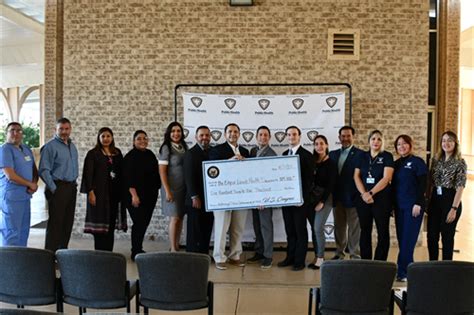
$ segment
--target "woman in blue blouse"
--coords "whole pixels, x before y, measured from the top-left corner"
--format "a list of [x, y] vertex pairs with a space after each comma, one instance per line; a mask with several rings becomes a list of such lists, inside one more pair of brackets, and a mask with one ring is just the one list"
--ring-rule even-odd
[[397, 280], [404, 282], [406, 281], [408, 265], [413, 262], [413, 256], [414, 250], [418, 237], [425, 207], [425, 200], [424, 193], [426, 189], [427, 172], [427, 167], [424, 161], [419, 157], [412, 155], [413, 143], [412, 138], [404, 134], [397, 137], [394, 143], [396, 151], [400, 158], [395, 161], [394, 174], [392, 184], [394, 194], [395, 208], [395, 216], [397, 236], [399, 247], [399, 252], [397, 262], [398, 266], [397, 275]]

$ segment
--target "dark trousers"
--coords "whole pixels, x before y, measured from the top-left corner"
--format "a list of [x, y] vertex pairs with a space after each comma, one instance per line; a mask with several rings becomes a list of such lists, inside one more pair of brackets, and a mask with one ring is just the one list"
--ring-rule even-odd
[[136, 208], [132, 206], [127, 207], [129, 213], [132, 221], [131, 236], [132, 247], [131, 249], [132, 255], [137, 254], [143, 251], [143, 242], [146, 231], [150, 223], [156, 203], [157, 198], [150, 201], [150, 200], [140, 203], [139, 207]]
[[49, 217], [46, 230], [45, 248], [54, 252], [59, 249], [63, 249], [68, 247], [73, 225], [76, 202], [77, 186], [75, 182], [54, 181], [57, 187], [54, 194], [46, 187], [45, 194], [48, 204]]
[[375, 223], [377, 231], [377, 245], [375, 250], [374, 259], [379, 260], [386, 261], [388, 256], [390, 241], [389, 225], [391, 209], [390, 206], [389, 192], [383, 191], [374, 197], [374, 203], [370, 204], [366, 204], [360, 197], [357, 204], [357, 211], [361, 230], [360, 241], [360, 251], [362, 259], [372, 259], [372, 236], [373, 222], [375, 219]]
[[285, 230], [287, 237], [287, 255], [286, 259], [293, 263], [296, 266], [300, 266], [305, 265], [306, 254], [308, 246], [308, 237], [306, 224], [307, 210], [305, 205], [299, 207], [291, 206], [282, 208]]
[[193, 252], [198, 253], [209, 254], [209, 248], [213, 225], [214, 221], [214, 217], [212, 212], [206, 212], [205, 210], [192, 208], [190, 205], [186, 207], [187, 214], [186, 249], [187, 252]]
[[399, 252], [397, 260], [398, 269], [397, 270], [397, 274], [399, 278], [407, 278], [407, 266], [414, 261], [413, 255], [416, 243], [418, 239], [420, 229], [423, 218], [423, 211], [415, 218], [412, 214], [413, 204], [408, 206], [401, 206], [397, 208], [395, 212], [396, 230], [399, 247]]
[[436, 188], [434, 188], [432, 194], [428, 211], [428, 230], [427, 237], [428, 241], [429, 259], [432, 260], [438, 260], [439, 252], [439, 242], [440, 234], [442, 237], [442, 260], [453, 260], [454, 240], [455, 232], [457, 223], [461, 214], [462, 206], [460, 203], [456, 216], [456, 219], [451, 223], [446, 223], [447, 215], [451, 208], [456, 191], [453, 189], [442, 189], [442, 195], [437, 195]]
[[99, 233], [93, 234], [94, 238], [94, 246], [95, 250], [113, 251], [114, 241], [114, 234], [116, 226], [116, 222], [118, 210], [118, 202], [114, 202], [110, 208], [109, 229], [107, 233]]

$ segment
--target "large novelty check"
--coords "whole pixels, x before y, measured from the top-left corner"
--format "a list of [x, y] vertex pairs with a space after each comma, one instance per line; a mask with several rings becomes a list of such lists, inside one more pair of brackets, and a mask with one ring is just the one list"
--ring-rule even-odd
[[260, 206], [271, 207], [298, 205], [303, 204], [299, 158], [299, 156], [288, 156], [253, 158], [246, 159], [242, 161], [234, 160], [203, 161], [203, 173], [206, 207], [206, 211], [232, 210], [256, 208]]

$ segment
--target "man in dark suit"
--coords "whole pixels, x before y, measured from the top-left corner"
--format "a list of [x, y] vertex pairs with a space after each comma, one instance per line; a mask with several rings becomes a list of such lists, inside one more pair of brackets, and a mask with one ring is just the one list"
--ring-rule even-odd
[[330, 152], [329, 156], [338, 166], [338, 175], [336, 182], [335, 190], [333, 194], [334, 198], [334, 210], [333, 210], [335, 226], [336, 253], [333, 259], [344, 259], [346, 246], [352, 259], [360, 259], [360, 249], [359, 245], [360, 235], [360, 229], [358, 217], [354, 202], [358, 193], [353, 179], [355, 166], [359, 155], [362, 151], [353, 145], [355, 130], [350, 126], [343, 126], [339, 131], [339, 139], [341, 144], [341, 148]]
[[294, 271], [305, 269], [305, 261], [308, 244], [308, 237], [306, 223], [309, 196], [312, 185], [314, 163], [312, 154], [301, 146], [300, 142], [301, 138], [301, 130], [295, 126], [291, 126], [286, 129], [286, 137], [289, 143], [290, 148], [283, 153], [283, 155], [298, 155], [300, 160], [300, 167], [304, 204], [300, 206], [295, 206], [283, 207], [282, 211], [287, 239], [287, 255], [285, 259], [278, 263], [278, 267], [282, 267], [291, 266]]
[[[272, 267], [273, 245], [273, 223], [272, 218], [273, 212], [273, 208], [262, 208], [256, 209], [252, 209], [253, 226], [256, 238], [255, 245], [255, 255], [248, 260], [249, 263], [255, 263], [260, 262], [261, 269], [268, 269]], [[250, 157], [268, 157], [277, 155], [275, 151], [271, 148], [269, 143], [271, 136], [270, 129], [266, 126], [259, 126], [256, 133], [257, 146], [251, 149], [250, 153]]]
[[[242, 246], [241, 242], [245, 226], [246, 217], [248, 210], [230, 210], [222, 210], [214, 212], [214, 246], [213, 257], [215, 261], [217, 269], [222, 270], [227, 269], [227, 262], [232, 265], [242, 267], [246, 265], [240, 258], [242, 251]], [[249, 151], [238, 144], [238, 140], [240, 136], [240, 129], [238, 125], [234, 123], [229, 123], [224, 130], [224, 134], [227, 141], [211, 149], [209, 155], [209, 160], [222, 160], [229, 159], [242, 160], [249, 157]], [[230, 250], [228, 256], [225, 255], [226, 235], [229, 230], [229, 234]]]
[[207, 254], [209, 253], [209, 246], [213, 225], [214, 217], [212, 212], [206, 212], [205, 206], [202, 167], [202, 162], [208, 160], [210, 137], [210, 129], [206, 126], [199, 126], [196, 130], [195, 138], [196, 143], [190, 150], [186, 151], [184, 158], [184, 172], [186, 189], [185, 206], [186, 206], [187, 220], [186, 251]]

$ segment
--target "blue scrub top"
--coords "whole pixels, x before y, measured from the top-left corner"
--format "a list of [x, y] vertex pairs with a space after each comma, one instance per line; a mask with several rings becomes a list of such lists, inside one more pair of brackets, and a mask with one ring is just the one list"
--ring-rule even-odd
[[21, 144], [19, 149], [14, 144], [6, 143], [0, 146], [0, 198], [8, 200], [28, 200], [33, 196], [27, 192], [27, 187], [15, 183], [9, 180], [3, 170], [3, 168], [8, 167], [12, 168], [17, 175], [29, 181], [33, 181], [33, 167], [34, 159], [32, 151], [25, 145]]
[[[384, 151], [380, 152], [375, 158], [371, 158], [370, 151], [365, 151], [359, 155], [359, 157], [356, 166], [360, 171], [360, 177], [367, 191], [371, 190], [383, 177], [384, 169], [386, 167], [394, 168], [393, 156], [391, 153]], [[366, 179], [370, 177], [374, 179], [373, 183], [368, 183]]]
[[395, 161], [395, 169], [392, 183], [395, 191], [396, 200], [398, 207], [412, 207], [415, 203], [417, 201], [418, 191], [421, 187], [418, 187], [417, 178], [420, 176], [426, 175], [428, 171], [426, 164], [421, 158], [412, 155], [405, 158], [401, 158]]

